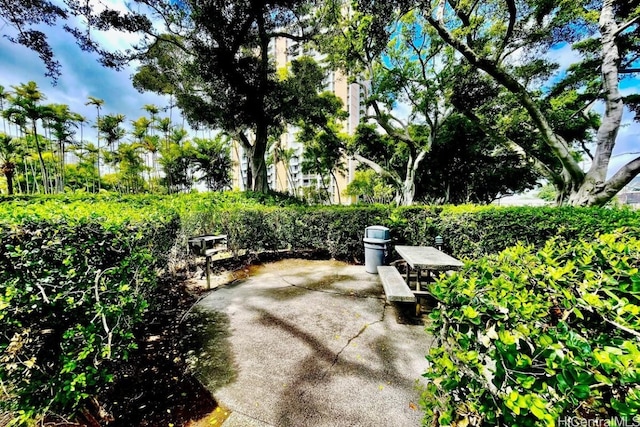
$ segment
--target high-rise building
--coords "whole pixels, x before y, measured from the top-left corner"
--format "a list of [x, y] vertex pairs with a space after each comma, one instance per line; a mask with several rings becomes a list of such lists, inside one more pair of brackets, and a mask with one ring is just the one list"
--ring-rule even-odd
[[[268, 182], [271, 189], [301, 196], [306, 188], [314, 188], [320, 191], [328, 187], [331, 203], [351, 204], [352, 199], [341, 195], [354, 176], [357, 162], [349, 158], [344, 159], [345, 171], [334, 171], [335, 180], [331, 179], [322, 183], [322, 177], [315, 174], [304, 174], [301, 169], [304, 147], [296, 138], [298, 130], [295, 126], [290, 125], [281, 136], [278, 144], [274, 144], [271, 149], [270, 156], [273, 161], [268, 165], [267, 174]], [[343, 121], [344, 131], [351, 135], [355, 130], [359, 122], [362, 105], [359, 85], [355, 83], [349, 83], [347, 77], [339, 71], [328, 71], [325, 80], [325, 90], [332, 92], [343, 101], [343, 108], [348, 112], [348, 117]], [[322, 63], [321, 55], [288, 38], [275, 38], [270, 44], [270, 56], [275, 59], [276, 68], [286, 67], [291, 61], [303, 55], [310, 56]], [[232, 158], [234, 162], [233, 179], [234, 188], [244, 190], [246, 186], [246, 181], [249, 163], [243, 149], [238, 143], [232, 149]]]

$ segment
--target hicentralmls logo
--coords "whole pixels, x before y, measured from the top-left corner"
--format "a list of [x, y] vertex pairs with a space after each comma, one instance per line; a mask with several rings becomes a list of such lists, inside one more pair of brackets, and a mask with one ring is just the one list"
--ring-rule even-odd
[[565, 417], [558, 419], [557, 427], [640, 427], [640, 415], [637, 415], [632, 418], [628, 417], [597, 418], [587, 419], [579, 417]]

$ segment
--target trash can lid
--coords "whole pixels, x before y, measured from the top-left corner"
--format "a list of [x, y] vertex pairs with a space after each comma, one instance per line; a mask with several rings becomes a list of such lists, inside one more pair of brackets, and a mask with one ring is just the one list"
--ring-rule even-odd
[[384, 239], [368, 237], [364, 237], [363, 240], [364, 243], [381, 244], [385, 244], [391, 241], [391, 239]]
[[369, 226], [365, 228], [368, 230], [370, 229], [375, 230], [389, 230], [389, 228], [383, 226], [377, 225], [373, 225], [375, 226]]
[[382, 226], [370, 226], [365, 228], [365, 238], [388, 239], [390, 238], [389, 228]]

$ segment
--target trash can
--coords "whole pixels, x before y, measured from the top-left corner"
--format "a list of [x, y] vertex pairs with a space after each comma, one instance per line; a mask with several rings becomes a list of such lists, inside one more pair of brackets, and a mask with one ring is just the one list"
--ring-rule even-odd
[[365, 229], [365, 235], [363, 240], [365, 253], [365, 269], [367, 273], [377, 274], [377, 267], [381, 265], [385, 265], [387, 253], [388, 251], [387, 244], [390, 240], [389, 235], [389, 229], [382, 226], [370, 226]]

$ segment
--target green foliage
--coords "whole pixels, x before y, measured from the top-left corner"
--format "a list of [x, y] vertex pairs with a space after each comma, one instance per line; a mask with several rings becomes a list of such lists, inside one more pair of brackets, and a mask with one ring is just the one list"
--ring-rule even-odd
[[[493, 135], [487, 135], [478, 124], [459, 114], [452, 114], [444, 123], [428, 154], [423, 162], [423, 166], [420, 172], [417, 185], [416, 198], [437, 201], [446, 204], [474, 203], [489, 204], [499, 196], [523, 191], [534, 186], [539, 175], [525, 158], [503, 144]], [[468, 90], [463, 95], [469, 97]]]
[[356, 171], [354, 179], [348, 184], [344, 192], [345, 195], [357, 197], [367, 203], [390, 203], [393, 199], [393, 187], [385, 183], [383, 179], [371, 169], [361, 171]]
[[125, 359], [134, 347], [132, 342], [134, 327], [146, 310], [156, 282], [157, 270], [165, 266], [168, 252], [173, 245], [178, 225], [177, 216], [169, 210], [162, 213], [144, 206], [134, 207], [127, 203], [109, 202], [84, 203], [52, 198], [40, 198], [27, 201], [17, 200], [0, 204], [0, 329], [4, 332], [0, 338], [0, 380], [6, 393], [0, 404], [20, 416], [20, 420], [26, 421], [46, 412], [68, 414], [80, 408], [88, 397], [93, 396], [111, 380], [110, 361]]
[[232, 163], [230, 151], [231, 142], [227, 139], [219, 135], [215, 138], [208, 139], [194, 138], [194, 146], [192, 156], [189, 160], [192, 164], [195, 171], [200, 173], [201, 177], [198, 180], [205, 183], [206, 187], [211, 190], [222, 190], [226, 188], [231, 188], [231, 175]]
[[539, 250], [519, 244], [490, 257], [467, 263], [463, 271], [449, 276], [443, 275], [430, 288], [440, 305], [431, 313], [431, 330], [438, 340], [427, 356], [430, 365], [424, 375], [428, 379], [422, 402], [426, 411], [425, 421], [440, 425], [474, 425], [553, 426], [562, 417], [610, 419], [623, 416], [630, 422], [640, 407], [640, 278], [640, 241], [621, 232], [601, 235], [594, 240], [568, 243], [560, 239], [551, 239]]
[[[549, 237], [558, 236], [568, 241], [591, 239], [595, 235], [626, 226], [629, 239], [639, 239], [640, 221], [638, 212], [616, 209], [460, 207], [420, 206], [397, 208], [381, 205], [326, 207], [306, 205], [299, 200], [275, 193], [213, 192], [160, 196], [75, 193], [62, 196], [0, 196], [0, 326], [4, 333], [0, 339], [0, 379], [12, 398], [2, 403], [11, 409], [24, 411], [24, 418], [47, 411], [66, 413], [83, 404], [84, 397], [93, 395], [109, 381], [110, 360], [127, 358], [132, 330], [152, 297], [157, 270], [167, 266], [168, 261], [185, 257], [188, 237], [200, 234], [227, 233], [231, 250], [253, 252], [286, 250], [312, 252], [322, 256], [358, 262], [364, 261], [362, 239], [365, 227], [377, 224], [390, 227], [394, 244], [431, 244], [437, 234], [445, 237], [445, 250], [455, 256], [475, 259], [488, 254], [495, 254], [519, 241], [542, 249]], [[605, 301], [597, 313], [618, 313], [609, 319], [632, 329], [635, 315]], [[626, 259], [611, 261], [616, 269], [636, 259], [638, 253], [629, 251]], [[612, 291], [620, 301], [634, 302], [622, 293]], [[599, 266], [597, 261], [604, 251], [595, 251], [592, 264]], [[585, 294], [584, 300], [595, 307], [594, 297]], [[615, 278], [621, 284], [626, 276], [617, 272]], [[596, 315], [579, 308], [586, 319]], [[103, 322], [103, 315], [111, 336], [111, 343]], [[572, 254], [585, 252], [576, 245]], [[467, 307], [466, 313], [473, 317], [474, 313]]]
[[622, 227], [627, 227], [629, 235], [640, 238], [640, 215], [636, 212], [615, 209], [558, 207], [511, 207], [505, 208], [492, 206], [484, 207], [461, 206], [459, 207], [445, 207], [442, 211], [437, 226], [437, 232], [445, 238], [445, 249], [458, 257], [475, 259], [488, 254], [494, 254], [518, 242], [541, 247], [550, 238], [557, 236], [570, 241], [582, 239], [588, 240], [599, 233], [608, 233]]
[[[238, 204], [235, 200], [218, 203], [212, 199], [197, 196], [192, 198], [194, 204], [187, 203], [182, 218], [183, 242], [190, 236], [205, 233], [223, 233], [228, 235], [228, 247], [235, 251], [243, 249], [252, 252], [271, 251], [285, 249], [297, 251], [310, 251], [334, 258], [361, 261], [363, 257], [362, 239], [365, 228], [372, 224], [379, 223], [389, 215], [390, 209], [385, 206], [357, 207], [304, 207], [288, 201], [288, 206], [262, 206], [257, 203], [245, 200]], [[273, 202], [283, 204], [276, 197]], [[211, 209], [199, 209], [209, 205]]]
[[555, 188], [552, 184], [547, 184], [540, 189], [537, 195], [540, 199], [550, 202], [551, 202], [555, 201], [557, 193], [556, 189]]

